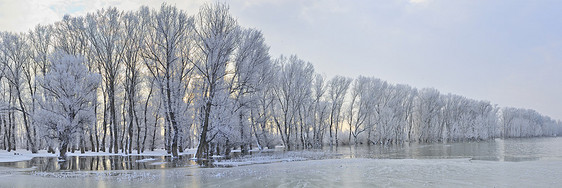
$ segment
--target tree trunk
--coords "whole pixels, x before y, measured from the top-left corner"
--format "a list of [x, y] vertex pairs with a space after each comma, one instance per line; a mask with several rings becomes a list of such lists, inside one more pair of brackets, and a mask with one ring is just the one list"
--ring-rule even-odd
[[90, 136], [91, 150], [93, 152], [97, 151], [96, 150], [95, 140], [94, 140], [92, 131], [90, 131], [89, 138]]
[[[106, 100], [104, 95], [104, 106], [102, 126], [103, 126], [103, 133], [101, 147], [101, 151], [104, 152], [106, 151], [106, 144], [107, 126], [107, 105]], [[112, 142], [110, 140], [110, 149], [109, 147], [110, 153], [112, 148], [111, 149]], [[110, 130], [110, 137], [112, 140], [113, 136], [111, 134], [111, 128]]]
[[209, 120], [211, 111], [211, 106], [212, 104], [210, 100], [206, 102], [205, 111], [203, 126], [201, 131], [199, 144], [195, 158], [199, 159], [203, 158], [203, 155], [204, 151], [207, 147], [208, 143], [206, 139], [207, 137], [207, 133], [209, 124]]
[[[133, 133], [134, 124], [133, 120], [134, 116], [133, 111], [134, 111], [134, 107], [132, 99], [129, 99], [129, 119], [128, 136], [128, 153], [132, 153], [132, 141], [134, 136]], [[133, 96], [128, 96], [131, 97]]]
[[29, 144], [30, 144], [32, 153], [38, 153], [37, 148], [35, 145], [35, 141], [33, 137], [32, 139], [30, 127], [28, 120], [28, 115], [25, 109], [21, 95], [18, 88], [16, 90], [18, 94], [18, 99], [22, 113], [24, 124], [26, 130], [26, 134]]
[[138, 118], [134, 118], [136, 119], [137, 127], [137, 139], [136, 144], [137, 154], [140, 154], [141, 150], [140, 139], [140, 134], [141, 134], [140, 130], [141, 130], [139, 125], [138, 122]]
[[117, 122], [115, 100], [115, 95], [114, 97], [115, 91], [114, 84], [110, 79], [109, 90], [109, 100], [110, 104], [109, 109], [110, 110], [111, 122], [110, 122], [113, 128], [113, 151], [114, 153], [118, 153], [119, 146], [118, 133], [118, 127]]
[[[144, 112], [144, 134], [142, 143], [142, 147], [141, 152], [144, 152], [145, 148], [145, 144], [147, 137], [148, 131], [148, 127], [147, 116], [148, 106], [152, 93], [152, 86], [151, 84], [150, 90], [145, 103]], [[157, 119], [155, 119], [155, 122], [157, 122]]]
[[66, 153], [68, 148], [68, 146], [65, 142], [61, 147], [60, 149], [60, 153], [59, 157], [60, 159], [64, 159], [66, 157]]
[[154, 151], [155, 147], [155, 142], [156, 134], [158, 123], [159, 116], [158, 113], [156, 113], [154, 126], [152, 138], [151, 151]]
[[177, 157], [178, 155], [178, 140], [179, 132], [176, 120], [175, 119], [175, 114], [172, 112], [170, 112], [169, 115], [173, 130], [174, 134], [172, 140], [171, 148], [173, 157]]
[[[98, 122], [97, 117], [98, 119], [97, 112], [97, 105], [98, 107], [97, 96], [94, 100], [94, 121], [93, 128], [94, 126], [95, 143], [95, 152], [99, 152], [100, 151], [99, 138], [98, 128], [97, 124]], [[105, 132], [104, 133], [105, 135]], [[105, 152], [105, 149], [104, 150]]]

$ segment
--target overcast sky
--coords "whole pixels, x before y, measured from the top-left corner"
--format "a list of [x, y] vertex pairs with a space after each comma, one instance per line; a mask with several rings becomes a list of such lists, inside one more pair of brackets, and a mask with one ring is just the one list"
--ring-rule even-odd
[[[330, 77], [337, 75], [353, 77], [360, 75], [377, 77], [392, 83], [407, 84], [418, 88], [433, 87], [444, 93], [453, 93], [476, 99], [490, 101], [494, 104], [533, 109], [557, 119], [562, 119], [562, 12], [562, 0], [481, 0], [355, 0], [351, 1], [325, 0], [228, 0], [233, 15], [241, 25], [262, 30], [271, 49], [271, 56], [296, 54], [301, 58], [314, 64], [316, 71]], [[61, 19], [64, 14], [81, 15], [104, 7], [115, 6], [123, 10], [137, 10], [142, 4], [158, 8], [162, 1], [130, 0], [123, 1], [103, 0], [0, 0], [0, 31], [26, 31], [38, 24], [49, 24]], [[188, 0], [167, 1], [193, 15], [204, 1]]]

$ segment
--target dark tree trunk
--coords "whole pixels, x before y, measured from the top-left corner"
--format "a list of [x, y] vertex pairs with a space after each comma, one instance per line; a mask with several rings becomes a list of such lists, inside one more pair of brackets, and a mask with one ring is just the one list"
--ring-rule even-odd
[[68, 149], [68, 144], [67, 142], [63, 142], [63, 144], [61, 145], [59, 158], [61, 159], [65, 159], [66, 157], [66, 153]]
[[[107, 113], [106, 101], [104, 96], [104, 104], [103, 119], [102, 124], [103, 128], [103, 132], [101, 146], [101, 151], [104, 152], [106, 151], [106, 144], [107, 126], [107, 119], [106, 117]], [[110, 130], [110, 135], [111, 133], [111, 128]], [[111, 145], [110, 147], [110, 152], [111, 150]], [[111, 138], [112, 138], [111, 134], [110, 137]]]
[[93, 152], [97, 151], [96, 150], [95, 140], [94, 140], [92, 131], [90, 131], [89, 138], [90, 136], [91, 150]]
[[151, 151], [154, 151], [155, 147], [156, 134], [158, 123], [158, 121], [159, 117], [158, 112], [155, 117], [154, 127], [153, 131], [152, 138]]
[[[142, 143], [142, 147], [141, 152], [144, 152], [145, 148], [145, 145], [148, 133], [148, 127], [147, 116], [148, 106], [152, 93], [152, 87], [151, 85], [150, 90], [148, 96], [145, 103], [144, 112], [144, 134]], [[154, 120], [157, 122], [157, 119]]]
[[110, 122], [113, 128], [113, 142], [114, 140], [113, 147], [113, 151], [114, 153], [118, 153], [119, 146], [118, 133], [118, 127], [117, 122], [115, 100], [115, 95], [114, 97], [115, 91], [114, 84], [111, 80], [109, 86], [109, 93], [110, 107], [109, 105], [110, 110], [111, 122]]
[[128, 136], [128, 153], [131, 153], [132, 151], [132, 141], [134, 136], [133, 133], [134, 124], [133, 120], [134, 116], [132, 110], [130, 109], [134, 107], [130, 104], [129, 107], [129, 119]]
[[23, 120], [24, 122], [24, 126], [26, 130], [26, 134], [28, 141], [29, 144], [31, 148], [32, 153], [38, 153], [36, 145], [35, 147], [35, 142], [33, 137], [32, 139], [31, 129], [29, 124], [27, 111], [25, 109], [19, 90], [15, 89], [18, 93], [18, 99], [22, 113]]
[[128, 137], [128, 133], [126, 136], [126, 132], [128, 131], [127, 127], [126, 110], [126, 102], [123, 102], [122, 111], [121, 111], [123, 119], [122, 129], [121, 133], [120, 148], [122, 153], [127, 153], [128, 151], [128, 139], [131, 139], [129, 138]]
[[207, 147], [208, 144], [207, 139], [207, 135], [211, 110], [211, 101], [207, 101], [205, 108], [205, 112], [203, 126], [201, 131], [199, 144], [196, 155], [195, 157], [199, 159], [203, 158], [204, 151]]
[[94, 122], [93, 126], [94, 128], [95, 142], [95, 146], [93, 150], [95, 150], [95, 152], [99, 152], [100, 151], [99, 140], [98, 125], [97, 127], [98, 123], [97, 118], [98, 118], [97, 113], [97, 107], [98, 105], [97, 96], [95, 100], [94, 98]]

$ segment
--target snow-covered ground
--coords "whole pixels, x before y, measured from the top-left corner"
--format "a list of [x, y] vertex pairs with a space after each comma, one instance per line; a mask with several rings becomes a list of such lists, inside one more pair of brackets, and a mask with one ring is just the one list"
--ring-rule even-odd
[[7, 187], [74, 187], [79, 184], [83, 187], [237, 187], [559, 187], [562, 183], [562, 160], [547, 160], [516, 162], [484, 161], [465, 159], [371, 159], [357, 158], [355, 159], [334, 159], [287, 162], [242, 166], [234, 168], [181, 168], [162, 170], [66, 172], [39, 172], [32, 174], [8, 170], [7, 168], [0, 168], [0, 185]]
[[13, 162], [30, 160], [34, 157], [57, 157], [57, 155], [55, 154], [48, 153], [44, 150], [39, 151], [37, 154], [32, 154], [31, 151], [24, 150], [20, 150], [14, 151], [9, 152], [5, 150], [0, 150], [0, 162]]

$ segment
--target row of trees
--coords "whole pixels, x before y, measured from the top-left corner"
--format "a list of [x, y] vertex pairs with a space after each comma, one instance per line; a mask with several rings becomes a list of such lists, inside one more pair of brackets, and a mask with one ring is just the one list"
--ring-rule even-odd
[[36, 152], [40, 149], [47, 149], [51, 152], [58, 148], [62, 157], [68, 150], [120, 152], [129, 153], [164, 148], [175, 157], [186, 148], [198, 148], [196, 157], [200, 158], [213, 153], [228, 154], [232, 148], [239, 148], [244, 152], [253, 147], [261, 148], [282, 144], [288, 149], [301, 148], [319, 148], [326, 144], [333, 146], [341, 144], [397, 144], [407, 142], [428, 142], [482, 140], [499, 137], [554, 136], [562, 132], [562, 123], [531, 110], [498, 107], [487, 102], [468, 99], [457, 95], [444, 95], [433, 89], [416, 89], [406, 85], [394, 85], [378, 79], [367, 77], [350, 78], [337, 76], [329, 80], [315, 72], [313, 65], [294, 56], [270, 58], [269, 49], [260, 30], [241, 27], [229, 13], [227, 4], [204, 4], [196, 15], [191, 16], [173, 6], [163, 4], [159, 10], [143, 7], [136, 11], [123, 12], [113, 8], [105, 9], [79, 17], [65, 16], [62, 20], [51, 25], [39, 26], [27, 33], [1, 32], [0, 40], [0, 148], [13, 151], [19, 146]]

